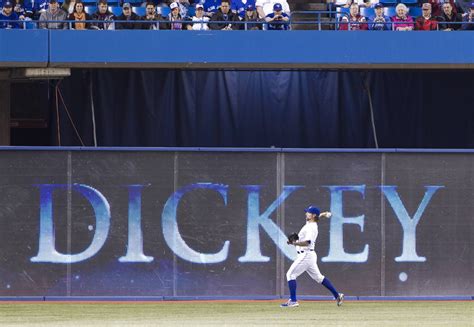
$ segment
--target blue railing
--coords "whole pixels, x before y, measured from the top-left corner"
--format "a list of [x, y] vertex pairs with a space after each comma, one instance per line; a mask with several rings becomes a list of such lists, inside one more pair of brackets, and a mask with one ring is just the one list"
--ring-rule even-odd
[[[54, 24], [62, 24], [65, 26], [58, 29], [75, 29], [72, 27], [77, 23], [81, 24], [84, 23], [97, 25], [102, 24], [108, 24], [112, 25], [119, 24], [144, 24], [155, 25], [155, 30], [166, 29], [160, 25], [176, 23], [186, 25], [199, 25], [208, 26], [214, 24], [224, 24], [224, 21], [202, 21], [178, 20], [174, 21], [162, 20], [86, 20], [79, 21], [65, 20], [43, 20], [39, 21], [27, 20], [0, 20], [0, 27], [2, 23], [10, 24], [14, 23], [19, 25], [23, 29], [40, 29], [41, 25]], [[321, 15], [325, 15], [332, 12], [328, 11], [311, 11], [307, 12], [297, 12], [317, 15], [317, 19], [311, 20], [298, 21], [290, 18], [287, 24], [292, 30], [295, 25], [317, 25], [317, 30], [321, 31], [323, 25], [334, 26], [330, 29], [338, 30], [341, 25], [348, 25], [348, 30], [351, 30], [351, 25], [365, 25], [374, 24], [368, 21], [359, 22], [344, 20], [340, 18], [328, 20], [321, 20]], [[231, 21], [229, 25], [241, 25], [243, 30], [248, 30], [248, 25], [260, 25], [265, 31], [269, 23], [265, 21]], [[410, 24], [415, 26], [416, 22], [414, 19], [413, 22], [396, 22], [390, 21], [376, 24], [381, 25], [390, 25], [392, 30], [396, 30], [396, 25], [406, 25]], [[457, 22], [437, 21], [436, 30], [440, 30], [440, 25], [452, 25], [461, 26], [466, 24], [470, 24], [474, 25], [474, 22]], [[350, 17], [343, 12], [339, 15], [348, 19]], [[272, 23], [276, 25], [284, 23]], [[2, 28], [4, 29], [14, 29], [16, 28]], [[101, 29], [92, 27], [90, 29]], [[55, 27], [53, 29], [59, 28]]]

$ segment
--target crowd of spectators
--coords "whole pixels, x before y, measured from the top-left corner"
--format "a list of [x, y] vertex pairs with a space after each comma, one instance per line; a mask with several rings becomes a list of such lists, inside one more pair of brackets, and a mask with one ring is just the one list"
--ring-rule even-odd
[[[428, 31], [441, 30], [445, 31], [460, 30], [474, 30], [474, 2], [469, 7], [468, 12], [462, 14], [463, 9], [451, 0], [435, 5], [431, 2], [426, 2], [421, 5], [421, 15], [417, 17], [413, 17], [409, 15], [409, 7], [400, 2], [395, 8], [395, 15], [388, 17], [384, 14], [384, 6], [380, 2], [373, 5], [374, 11], [374, 15], [369, 17], [365, 17], [360, 14], [360, 4], [350, 0], [344, 5], [349, 7], [349, 13], [340, 18], [339, 30], [384, 30], [407, 31], [415, 30], [424, 31]], [[369, 2], [365, 2], [362, 6], [366, 7]]]
[[[38, 21], [38, 28], [57, 29], [74, 29], [78, 30], [91, 29], [105, 30], [120, 29], [214, 30], [262, 29], [275, 30], [290, 30], [290, 9], [287, 0], [199, 0], [195, 3], [189, 0], [170, 0], [157, 4], [151, 1], [142, 4], [145, 9], [144, 15], [140, 16], [135, 12], [130, 2], [121, 3], [121, 13], [115, 15], [109, 11], [109, 3], [105, 0], [98, 0], [95, 13], [87, 13], [85, 4], [80, 0], [66, 0], [61, 4], [56, 0], [0, 0], [0, 28], [5, 29], [23, 28], [23, 21]], [[474, 30], [474, 3], [462, 6], [454, 0], [423, 0], [422, 13], [419, 17], [409, 16], [409, 8], [401, 2], [396, 6], [395, 15], [388, 17], [384, 14], [384, 6], [376, 0], [341, 0], [340, 7], [349, 8], [348, 14], [340, 16], [338, 29], [343, 30], [395, 30], [399, 31], [420, 30]], [[367, 17], [360, 14], [360, 7], [373, 8], [373, 16]], [[169, 13], [163, 14], [161, 8], [169, 8]], [[189, 15], [191, 6], [194, 10]], [[110, 0], [114, 1], [127, 1], [125, 0]]]
[[[192, 4], [187, 0], [172, 0], [157, 4], [151, 1], [145, 2], [141, 5], [145, 8], [144, 15], [140, 16], [135, 13], [130, 2], [121, 3], [121, 13], [116, 15], [109, 11], [109, 3], [105, 0], [98, 0], [95, 12], [91, 14], [86, 12], [86, 5], [80, 0], [66, 0], [60, 5], [57, 0], [44, 0], [40, 3], [30, 2], [23, 4], [23, 0], [17, 0], [15, 4], [8, 0], [0, 1], [0, 6], [2, 10], [0, 14], [0, 28], [9, 29], [22, 28], [22, 21], [38, 21], [38, 27], [46, 29], [74, 29], [78, 30], [89, 29], [109, 30], [114, 29], [157, 29], [180, 30], [215, 30], [262, 29], [264, 25], [269, 29], [282, 30], [289, 29], [290, 8], [286, 0], [223, 0], [202, 0]], [[188, 15], [190, 6], [194, 9], [192, 15]], [[161, 8], [169, 8], [168, 13], [163, 13]]]

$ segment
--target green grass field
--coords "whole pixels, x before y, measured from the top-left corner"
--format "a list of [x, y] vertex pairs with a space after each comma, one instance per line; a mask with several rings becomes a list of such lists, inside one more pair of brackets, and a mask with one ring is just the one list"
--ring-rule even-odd
[[473, 301], [458, 302], [454, 301], [440, 302], [436, 301], [394, 302], [365, 302], [361, 301], [345, 302], [342, 307], [337, 307], [334, 302], [302, 301], [299, 308], [279, 308], [279, 302], [271, 301], [247, 301], [237, 302], [213, 301], [191, 302], [175, 302], [105, 303], [101, 302], [89, 303], [72, 302], [68, 303], [37, 302], [33, 303], [0, 303], [0, 326], [183, 326], [278, 326], [336, 326], [473, 326]]

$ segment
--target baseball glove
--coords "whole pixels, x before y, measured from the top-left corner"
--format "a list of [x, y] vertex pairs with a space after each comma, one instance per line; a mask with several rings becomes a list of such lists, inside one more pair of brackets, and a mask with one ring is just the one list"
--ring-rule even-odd
[[293, 233], [289, 235], [288, 234], [288, 239], [287, 243], [289, 244], [293, 244], [295, 242], [299, 240], [299, 237], [297, 233]]

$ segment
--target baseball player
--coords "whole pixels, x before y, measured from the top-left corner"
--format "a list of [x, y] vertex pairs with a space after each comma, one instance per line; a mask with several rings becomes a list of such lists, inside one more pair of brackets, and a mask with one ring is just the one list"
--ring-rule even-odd
[[320, 210], [314, 206], [309, 206], [306, 210], [306, 224], [302, 228], [299, 233], [290, 235], [287, 243], [296, 246], [297, 253], [297, 257], [287, 272], [287, 279], [290, 292], [290, 299], [285, 303], [281, 304], [281, 307], [298, 307], [299, 303], [297, 302], [296, 293], [297, 284], [295, 279], [305, 271], [318, 283], [320, 283], [330, 291], [334, 297], [338, 306], [342, 305], [344, 298], [344, 294], [337, 291], [329, 280], [320, 271], [317, 264], [317, 256], [314, 250], [315, 244], [318, 234], [318, 223], [321, 218], [330, 218], [332, 213], [328, 212], [320, 213]]

